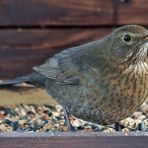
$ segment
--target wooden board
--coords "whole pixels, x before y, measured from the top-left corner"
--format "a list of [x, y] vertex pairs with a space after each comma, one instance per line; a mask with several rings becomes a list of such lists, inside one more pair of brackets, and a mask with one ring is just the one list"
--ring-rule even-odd
[[112, 0], [108, 0], [107, 2], [103, 0], [79, 0], [81, 1], [73, 0], [1, 0], [0, 3], [0, 25], [2, 26], [6, 26], [31, 25], [59, 25], [94, 25], [113, 24], [113, 13]]
[[120, 1], [116, 0], [114, 1], [117, 1], [118, 8], [117, 13], [117, 22], [115, 23], [120, 24], [143, 24], [147, 25], [148, 23], [148, 0], [127, 0], [127, 2], [124, 2], [124, 3]]
[[0, 136], [0, 144], [2, 148], [35, 148], [85, 148], [147, 148], [148, 142], [148, 138], [147, 133], [126, 133], [128, 134], [120, 133], [104, 133], [100, 132], [90, 133], [86, 133], [72, 132], [74, 133], [68, 132], [66, 133], [62, 132], [58, 132], [38, 133], [18, 133], [12, 132], [14, 133], [1, 133]]
[[21, 29], [15, 30], [17, 29], [0, 30], [0, 78], [10, 78], [15, 77], [19, 75], [27, 74], [31, 72], [33, 66], [40, 64], [46, 59], [52, 56], [63, 49], [85, 43], [94, 40], [99, 39], [104, 36], [110, 32], [111, 32], [111, 29], [90, 29], [92, 28], [84, 29], [77, 29], [73, 28], [73, 29], [68, 28], [70, 29], [34, 29], [28, 30], [30, 29], [19, 30]]
[[51, 96], [49, 96], [45, 90], [39, 88], [23, 87], [9, 87], [7, 90], [6, 88], [4, 89], [0, 88], [0, 106], [7, 106], [12, 105], [16, 104], [14, 105], [25, 104], [39, 104], [37, 105], [45, 104], [49, 104], [53, 106], [58, 104], [57, 103]]

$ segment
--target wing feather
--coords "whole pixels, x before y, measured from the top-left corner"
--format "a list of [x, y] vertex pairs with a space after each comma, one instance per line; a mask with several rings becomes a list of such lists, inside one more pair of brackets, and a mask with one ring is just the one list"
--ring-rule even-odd
[[79, 81], [82, 77], [82, 71], [79, 69], [89, 69], [86, 67], [90, 67], [95, 66], [98, 60], [98, 56], [99, 54], [97, 49], [98, 49], [100, 42], [101, 41], [95, 41], [90, 43], [89, 43], [79, 46], [67, 49], [55, 55], [51, 58], [49, 59], [43, 64], [39, 66], [34, 67], [33, 69], [39, 73], [42, 74], [48, 78], [55, 80], [61, 84], [78, 84], [78, 79]]

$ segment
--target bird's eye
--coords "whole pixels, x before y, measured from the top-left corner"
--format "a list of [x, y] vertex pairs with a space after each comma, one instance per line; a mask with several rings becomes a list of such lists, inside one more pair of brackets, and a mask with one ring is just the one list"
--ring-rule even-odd
[[123, 37], [124, 41], [129, 42], [131, 39], [132, 38], [128, 35], [126, 35]]

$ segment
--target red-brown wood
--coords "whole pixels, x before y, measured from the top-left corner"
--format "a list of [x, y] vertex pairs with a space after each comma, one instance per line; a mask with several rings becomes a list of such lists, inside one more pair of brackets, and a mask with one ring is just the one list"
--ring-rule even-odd
[[15, 30], [17, 29], [11, 30], [12, 29], [4, 30], [0, 30], [0, 77], [3, 78], [14, 77], [20, 75], [26, 74], [31, 72], [33, 66], [40, 64], [46, 59], [52, 56], [56, 53], [61, 51], [63, 49], [85, 43], [90, 41], [99, 39], [109, 33], [113, 29], [93, 29], [90, 28], [86, 29], [45, 29], [39, 30], [41, 29], [36, 29], [26, 30], [28, 29], [20, 30], [21, 29]]
[[100, 0], [1, 0], [0, 3], [0, 25], [11, 25], [9, 26], [16, 25], [68, 25], [95, 25], [112, 24], [113, 18], [113, 11], [112, 0], [106, 0], [108, 1]]
[[148, 23], [148, 0], [124, 0], [128, 2], [120, 2], [123, 0], [114, 0], [116, 1], [116, 5], [118, 5], [117, 8], [118, 9], [117, 12], [117, 22], [115, 23], [120, 24], [143, 24], [147, 25]]
[[60, 133], [51, 132], [47, 133], [10, 133], [0, 134], [0, 146], [3, 148], [147, 148], [148, 142], [148, 137], [143, 135], [148, 135], [145, 133], [146, 134], [140, 133], [131, 133], [133, 134], [127, 133], [126, 135], [122, 133], [103, 133], [99, 132], [93, 133]]

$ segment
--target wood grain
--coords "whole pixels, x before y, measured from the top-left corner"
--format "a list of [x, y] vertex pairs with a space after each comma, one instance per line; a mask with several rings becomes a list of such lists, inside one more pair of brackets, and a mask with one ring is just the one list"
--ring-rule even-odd
[[110, 32], [111, 32], [111, 29], [91, 29], [87, 28], [89, 29], [41, 29], [43, 30], [36, 29], [26, 30], [28, 29], [20, 30], [21, 29], [15, 30], [8, 30], [0, 30], [0, 78], [8, 78], [30, 73], [32, 71], [32, 67], [36, 65], [41, 64], [46, 59], [52, 56], [63, 49], [81, 44], [94, 40], [99, 39]]
[[0, 25], [7, 26], [5, 25], [9, 26], [30, 25], [61, 25], [93, 25], [112, 24], [113, 18], [113, 13], [112, 0], [108, 0], [107, 2], [103, 0], [79, 0], [81, 1], [73, 0], [22, 0], [24, 1], [18, 0], [1, 0], [0, 3]]
[[118, 1], [120, 0], [114, 0], [117, 1], [118, 8], [117, 13], [118, 13], [117, 16], [117, 22], [115, 23], [120, 24], [143, 24], [147, 25], [148, 23], [148, 0], [128, 0], [127, 2], [123, 2], [125, 3]]
[[48, 104], [53, 106], [57, 105], [57, 102], [50, 96], [49, 95], [45, 90], [38, 88], [22, 87], [8, 87], [10, 88], [5, 89], [7, 88], [0, 88], [0, 106], [7, 106], [12, 105], [16, 104], [14, 105], [27, 104], [37, 104], [39, 105], [44, 104]]
[[0, 134], [0, 146], [3, 148], [25, 148], [23, 147], [30, 148], [79, 148], [147, 148], [148, 141], [148, 137], [143, 135], [148, 135], [146, 134], [133, 134], [135, 133], [130, 134], [126, 134], [126, 136], [122, 133], [104, 133], [100, 132], [90, 133], [76, 133], [78, 132], [73, 133], [69, 132], [65, 133], [61, 132], [50, 132], [46, 133], [10, 133]]

